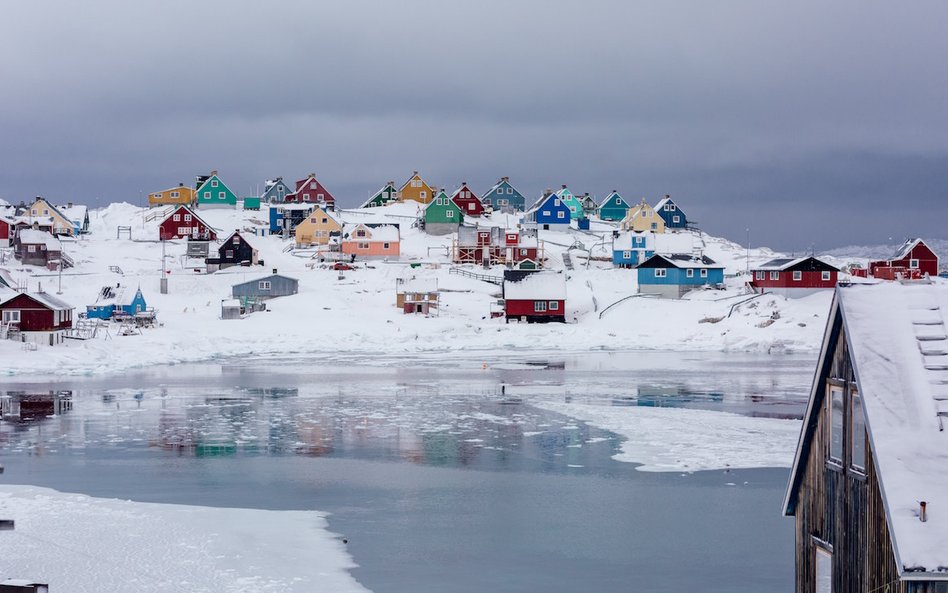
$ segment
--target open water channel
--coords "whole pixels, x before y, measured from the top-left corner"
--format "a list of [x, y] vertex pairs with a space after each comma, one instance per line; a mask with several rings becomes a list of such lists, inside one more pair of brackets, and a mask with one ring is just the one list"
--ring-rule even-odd
[[[0, 381], [0, 398], [21, 403], [20, 417], [0, 420], [0, 458], [6, 467], [3, 482], [47, 486], [63, 491], [143, 501], [269, 509], [315, 509], [329, 512], [330, 529], [348, 540], [347, 548], [359, 566], [352, 575], [375, 593], [570, 591], [790, 591], [793, 587], [793, 521], [779, 516], [788, 468], [650, 474], [613, 459], [621, 441], [619, 436], [531, 405], [539, 400], [578, 401], [600, 405], [691, 407], [777, 417], [802, 416], [815, 361], [812, 356], [652, 353], [594, 353], [580, 356], [533, 355], [501, 360], [464, 357], [423, 359], [271, 358], [149, 368], [120, 376]], [[61, 400], [56, 415], [43, 402], [58, 394]]]

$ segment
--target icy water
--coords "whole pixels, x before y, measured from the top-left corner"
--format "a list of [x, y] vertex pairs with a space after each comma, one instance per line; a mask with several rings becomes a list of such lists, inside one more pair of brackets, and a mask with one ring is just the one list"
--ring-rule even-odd
[[[348, 540], [348, 549], [360, 566], [353, 575], [375, 593], [510, 591], [790, 591], [793, 587], [793, 522], [779, 515], [788, 469], [659, 473], [636, 472], [635, 465], [612, 460], [621, 440], [616, 435], [530, 405], [540, 399], [600, 404], [692, 407], [789, 418], [802, 414], [814, 363], [812, 357], [655, 353], [595, 353], [580, 357], [534, 355], [502, 360], [465, 357], [429, 359], [262, 359], [148, 369], [118, 377], [0, 383], [5, 408], [21, 400], [20, 418], [0, 421], [0, 453], [6, 468], [3, 482], [41, 485], [67, 491], [145, 501], [274, 509], [316, 509], [330, 512], [330, 528]], [[60, 395], [58, 414], [49, 407], [52, 393]]]

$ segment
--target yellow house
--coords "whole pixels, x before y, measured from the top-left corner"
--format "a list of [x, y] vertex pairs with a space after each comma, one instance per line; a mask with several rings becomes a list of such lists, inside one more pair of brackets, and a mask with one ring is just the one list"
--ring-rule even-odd
[[194, 201], [195, 197], [195, 190], [180, 183], [177, 187], [173, 187], [162, 191], [149, 194], [148, 198], [149, 206], [155, 206], [177, 204], [191, 205]]
[[424, 181], [420, 176], [416, 170], [412, 177], [398, 190], [398, 199], [401, 201], [412, 200], [424, 204], [428, 204], [434, 199], [435, 190]]
[[49, 225], [51, 234], [56, 235], [68, 235], [72, 236], [76, 234], [76, 228], [72, 221], [54, 206], [41, 197], [37, 197], [35, 201], [30, 207], [28, 211], [28, 218], [38, 223], [42, 226]]
[[297, 225], [295, 232], [295, 240], [298, 247], [314, 245], [327, 245], [330, 241], [330, 237], [341, 232], [342, 224], [336, 217], [317, 205], [308, 217]]
[[620, 224], [622, 229], [627, 231], [664, 233], [665, 231], [665, 223], [662, 218], [643, 198], [639, 204], [630, 208], [626, 216], [622, 220]]

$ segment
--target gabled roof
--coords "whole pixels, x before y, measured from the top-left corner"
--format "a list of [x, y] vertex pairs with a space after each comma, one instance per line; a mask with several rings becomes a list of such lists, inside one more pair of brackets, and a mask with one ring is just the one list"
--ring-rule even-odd
[[513, 188], [516, 193], [522, 195], [513, 185], [508, 179], [510, 178], [504, 177], [497, 182], [482, 195], [486, 196], [495, 191], [503, 185], [505, 184]]
[[383, 193], [386, 189], [391, 188], [395, 191], [399, 191], [394, 187], [394, 182], [389, 182], [384, 185], [378, 190], [371, 195], [360, 207], [365, 207], [373, 200], [379, 195]]
[[224, 188], [232, 193], [234, 193], [226, 184], [215, 171], [207, 177], [208, 178], [195, 190], [198, 194], [203, 189], [205, 185], [209, 184], [212, 180], [216, 179]]
[[762, 264], [754, 268], [754, 270], [767, 271], [794, 271], [798, 270], [817, 271], [839, 271], [837, 268], [818, 259], [812, 256], [804, 256], [797, 258], [776, 258]]
[[232, 286], [234, 287], [257, 283], [263, 281], [271, 281], [277, 278], [299, 283], [298, 279], [283, 275], [279, 274], [271, 274], [269, 275], [260, 277], [255, 279], [242, 282], [238, 283]]
[[175, 208], [162, 220], [161, 224], [162, 224], [172, 218], [174, 215], [176, 213], [183, 209], [184, 211], [192, 216], [192, 218], [203, 224], [206, 228], [213, 230], [217, 230], [200, 217], [197, 213], [185, 204], [180, 204]]
[[[375, 225], [368, 225], [361, 222], [356, 224], [346, 225], [343, 229], [342, 233], [344, 240], [358, 241], [367, 239], [373, 241], [392, 242], [396, 242], [400, 240], [400, 231], [398, 226], [389, 224]], [[353, 232], [360, 227], [368, 231], [370, 237], [361, 238], [352, 236]]]
[[470, 196], [467, 198], [460, 198], [463, 199], [476, 199], [480, 202], [480, 199], [476, 193], [465, 183], [463, 183], [457, 188], [456, 188], [450, 197], [453, 200], [460, 197], [459, 195], [461, 191], [466, 190], [470, 192]]
[[29, 293], [20, 293], [53, 310], [70, 310], [75, 308], [73, 306], [56, 297], [44, 292], [33, 292]]
[[[840, 326], [844, 329], [865, 414], [867, 430], [898, 570], [901, 577], [922, 580], [948, 580], [948, 482], [948, 431], [941, 430], [948, 422], [948, 370], [944, 370], [948, 355], [942, 355], [948, 306], [948, 285], [942, 282], [906, 284], [889, 282], [837, 287], [784, 503], [784, 514], [793, 514], [809, 447], [825, 391], [824, 383]], [[931, 505], [926, 523], [918, 518], [919, 500]]]
[[673, 268], [684, 269], [693, 268], [722, 269], [725, 267], [717, 263], [709, 257], [703, 255], [699, 258], [696, 258], [690, 254], [656, 254], [638, 265], [637, 268]]
[[[50, 210], [61, 218], [69, 222], [72, 222], [68, 217], [64, 215], [62, 211], [46, 199], [39, 196], [33, 203], [34, 205], [37, 201], [41, 200], [46, 203]], [[32, 209], [32, 205], [28, 208]]]
[[222, 243], [220, 249], [224, 249], [226, 245], [235, 235], [238, 236], [246, 243], [255, 251], [257, 251], [256, 246], [243, 235], [239, 230], [236, 230], [229, 235]]
[[328, 218], [333, 221], [341, 227], [343, 224], [342, 220], [337, 216], [331, 212], [317, 204], [310, 213], [308, 217], [314, 214], [316, 210], [320, 210]]
[[429, 293], [438, 292], [438, 277], [419, 277], [414, 276], [405, 278], [396, 278], [396, 291], [399, 293]]
[[505, 299], [516, 300], [566, 300], [566, 282], [565, 275], [558, 272], [540, 271], [525, 274], [518, 280], [513, 279], [519, 275], [505, 274], [505, 279], [503, 283], [503, 294]]
[[21, 244], [44, 244], [47, 250], [58, 251], [62, 251], [61, 242], [48, 232], [31, 229], [22, 229], [17, 234], [17, 238]]
[[432, 186], [425, 181], [416, 170], [409, 178], [399, 189], [398, 191], [401, 191], [408, 187], [411, 181], [417, 177], [423, 184], [428, 186], [428, 187], [433, 189]]
[[554, 192], [550, 194], [545, 195], [541, 195], [533, 205], [527, 210], [525, 214], [529, 214], [537, 211], [550, 199], [554, 198], [559, 200], [562, 207], [568, 210], [569, 209], [562, 200], [559, 195], [560, 194]]
[[670, 203], [675, 205], [678, 210], [682, 210], [678, 206], [670, 196], [666, 196], [658, 202], [654, 207], [654, 211], [659, 211], [663, 208], [665, 204]]
[[71, 206], [58, 206], [59, 210], [69, 221], [82, 221], [88, 216], [88, 209], [86, 205], [74, 204]]
[[908, 257], [913, 249], [920, 244], [922, 244], [926, 247], [928, 247], [921, 238], [907, 239], [903, 244], [890, 259], [893, 260], [900, 260]]

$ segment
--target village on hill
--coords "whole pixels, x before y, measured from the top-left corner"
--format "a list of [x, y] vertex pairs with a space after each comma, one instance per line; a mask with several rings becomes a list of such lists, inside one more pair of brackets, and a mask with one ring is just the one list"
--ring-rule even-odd
[[409, 356], [466, 350], [488, 359], [519, 351], [678, 349], [780, 352], [815, 349], [825, 323], [833, 288], [839, 283], [938, 276], [938, 258], [921, 239], [912, 240], [886, 261], [780, 254], [710, 236], [687, 213], [690, 206], [667, 195], [653, 202], [628, 200], [614, 190], [599, 201], [563, 186], [528, 200], [506, 176], [480, 195], [464, 182], [452, 190], [432, 186], [416, 171], [400, 186], [389, 180], [358, 208], [338, 208], [335, 197], [313, 173], [289, 185], [281, 177], [268, 181], [261, 195], [240, 198], [215, 171], [198, 177], [193, 187], [182, 184], [148, 194], [148, 208], [119, 203], [93, 210], [77, 203], [57, 204], [40, 197], [29, 203], [0, 205], [0, 352], [38, 351], [3, 369], [8, 374], [39, 372], [107, 372], [147, 364], [181, 362], [215, 357], [304, 353]]

